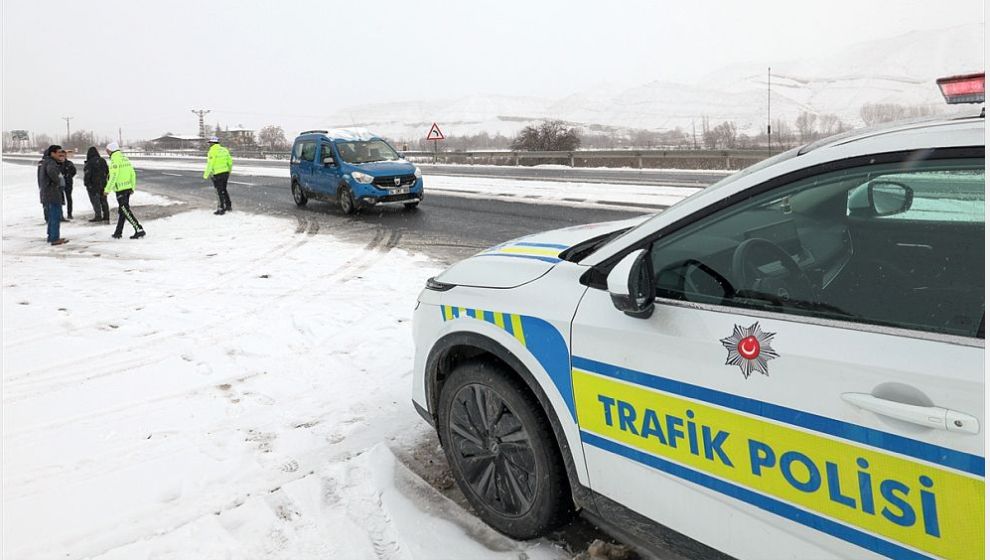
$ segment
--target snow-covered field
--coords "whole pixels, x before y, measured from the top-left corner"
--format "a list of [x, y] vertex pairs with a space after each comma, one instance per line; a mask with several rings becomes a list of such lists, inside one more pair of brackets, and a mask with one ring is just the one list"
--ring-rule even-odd
[[348, 244], [318, 231], [318, 223], [236, 213], [219, 218], [204, 210], [188, 210], [138, 190], [131, 203], [149, 234], [144, 240], [111, 240], [109, 227], [74, 221], [61, 229], [69, 244], [56, 248], [46, 244], [33, 167], [3, 163], [3, 207], [3, 558], [60, 559], [449, 558], [560, 558], [564, 553], [546, 542], [518, 543], [497, 535], [411, 473], [392, 453], [407, 449], [430, 429], [413, 412], [409, 399], [412, 351], [410, 320], [417, 292], [438, 267], [426, 258], [388, 247], [385, 232], [367, 245]]

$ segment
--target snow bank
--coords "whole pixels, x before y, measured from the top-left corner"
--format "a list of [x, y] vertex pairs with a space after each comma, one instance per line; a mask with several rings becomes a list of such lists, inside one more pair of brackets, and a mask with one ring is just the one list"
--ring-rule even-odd
[[407, 473], [383, 444], [403, 446], [428, 429], [408, 404], [412, 357], [410, 322], [416, 294], [437, 266], [428, 259], [391, 248], [384, 232], [366, 245], [347, 244], [319, 231], [319, 223], [237, 213], [217, 218], [207, 211], [159, 208], [160, 199], [139, 191], [131, 201], [149, 233], [143, 240], [111, 240], [109, 227], [72, 221], [61, 230], [70, 243], [59, 248], [46, 245], [32, 166], [3, 164], [3, 557], [22, 559], [275, 558], [555, 558], [561, 553], [547, 543], [517, 543], [496, 535]]

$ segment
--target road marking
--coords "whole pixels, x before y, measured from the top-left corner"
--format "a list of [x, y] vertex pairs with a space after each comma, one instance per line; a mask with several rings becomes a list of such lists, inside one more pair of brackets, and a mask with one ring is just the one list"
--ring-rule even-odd
[[228, 183], [232, 184], [248, 186], [257, 186], [253, 183], [242, 182], [236, 181], [228, 181]]
[[179, 174], [170, 173], [164, 172], [161, 173], [164, 175], [176, 177], [183, 177], [183, 175]]

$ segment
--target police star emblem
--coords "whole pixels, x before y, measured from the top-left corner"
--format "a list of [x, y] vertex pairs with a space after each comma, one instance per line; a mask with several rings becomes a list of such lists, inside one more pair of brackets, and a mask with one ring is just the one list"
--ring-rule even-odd
[[746, 379], [755, 371], [768, 376], [768, 361], [780, 356], [771, 346], [772, 340], [776, 333], [763, 332], [758, 322], [747, 328], [735, 324], [733, 335], [719, 340], [728, 352], [725, 365], [737, 365]]

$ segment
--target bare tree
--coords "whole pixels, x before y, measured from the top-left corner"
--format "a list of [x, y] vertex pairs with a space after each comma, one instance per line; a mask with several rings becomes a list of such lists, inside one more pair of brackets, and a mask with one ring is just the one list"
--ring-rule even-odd
[[863, 105], [860, 111], [860, 115], [866, 125], [871, 126], [904, 118], [907, 113], [903, 106], [896, 104], [875, 104], [869, 103]]
[[513, 141], [511, 147], [516, 150], [539, 151], [571, 151], [577, 149], [581, 143], [580, 135], [575, 128], [568, 128], [565, 122], [558, 120], [549, 120], [536, 125], [526, 126]]
[[268, 125], [261, 128], [258, 133], [259, 142], [261, 146], [271, 151], [283, 150], [288, 149], [289, 145], [282, 127], [275, 125]]
[[800, 143], [805, 143], [818, 138], [815, 124], [816, 126], [817, 115], [806, 111], [800, 113], [795, 122], [795, 126], [797, 130]]
[[715, 149], [715, 138], [712, 133], [708, 116], [702, 116], [701, 122], [702, 128], [702, 141], [704, 146], [709, 149]]
[[829, 113], [829, 114], [820, 115], [819, 130], [821, 136], [824, 137], [830, 136], [842, 132], [848, 128], [837, 115]]
[[634, 147], [645, 148], [651, 148], [659, 144], [660, 140], [660, 134], [654, 131], [640, 129], [632, 132], [630, 139], [630, 145]]
[[43, 134], [36, 134], [35, 137], [34, 144], [37, 149], [41, 151], [45, 150], [46, 148], [54, 143], [53, 139], [49, 135], [41, 133]]
[[773, 122], [773, 139], [772, 143], [776, 145], [777, 149], [782, 150], [790, 147], [794, 142], [794, 135], [791, 128], [785, 120], [778, 119]]
[[77, 151], [84, 150], [91, 146], [96, 146], [98, 142], [95, 135], [92, 131], [82, 130], [78, 130], [72, 132], [67, 142], [67, 148], [71, 148], [77, 150]]
[[711, 132], [714, 138], [714, 147], [721, 149], [731, 149], [736, 147], [737, 143], [737, 128], [734, 122], [724, 121], [715, 127]]

